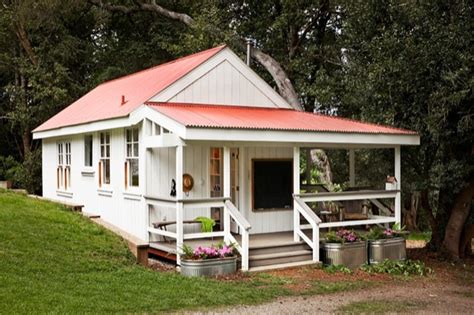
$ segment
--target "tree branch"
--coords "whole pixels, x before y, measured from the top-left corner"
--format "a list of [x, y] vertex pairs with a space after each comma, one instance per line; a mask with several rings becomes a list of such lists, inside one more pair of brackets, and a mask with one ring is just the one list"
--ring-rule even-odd
[[[251, 51], [251, 56], [255, 58], [271, 75], [277, 86], [280, 94], [295, 110], [303, 110], [297, 94], [287, 74], [279, 62], [258, 48], [253, 48]], [[196, 23], [193, 18], [186, 14], [172, 11], [165, 8], [157, 4], [155, 0], [153, 0], [149, 3], [145, 3], [140, 1], [136, 1], [136, 7], [129, 7], [121, 5], [112, 5], [107, 3], [103, 3], [102, 0], [89, 0], [90, 3], [106, 10], [113, 12], [120, 12], [124, 14], [128, 14], [139, 11], [150, 11], [171, 19], [179, 21], [188, 26], [191, 27]], [[246, 42], [244, 38], [239, 37], [240, 46], [243, 51], [246, 51]]]

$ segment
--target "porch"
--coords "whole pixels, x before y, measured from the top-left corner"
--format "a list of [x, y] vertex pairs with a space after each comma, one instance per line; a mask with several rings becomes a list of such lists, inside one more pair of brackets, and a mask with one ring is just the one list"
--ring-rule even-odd
[[[176, 264], [180, 264], [179, 254], [184, 244], [205, 244], [213, 240], [236, 244], [241, 256], [242, 270], [251, 269], [250, 256], [257, 255], [250, 249], [258, 248], [258, 243], [266, 245], [268, 253], [278, 253], [275, 248], [290, 241], [290, 246], [303, 246], [305, 263], [319, 262], [320, 234], [324, 229], [352, 226], [382, 225], [401, 221], [400, 191], [401, 165], [400, 145], [418, 145], [419, 137], [414, 132], [330, 117], [277, 109], [223, 106], [177, 105], [149, 104], [132, 119], [143, 121], [144, 137], [144, 166], [143, 175], [146, 179], [145, 200], [148, 214], [147, 229], [151, 248], [176, 255]], [[348, 151], [348, 175], [349, 191], [307, 191], [301, 184], [301, 148], [335, 149]], [[369, 189], [357, 190], [356, 181], [355, 157], [357, 149], [385, 149], [393, 153], [390, 173], [396, 180], [389, 190]], [[203, 233], [196, 224], [190, 227], [187, 223], [200, 216], [209, 217], [219, 221], [219, 227], [213, 231]], [[354, 205], [363, 202], [366, 210], [362, 216], [357, 216], [358, 205], [354, 214]], [[173, 227], [167, 230], [155, 227], [158, 222], [173, 222]], [[183, 175], [193, 184], [184, 191]], [[334, 204], [340, 214], [334, 215]], [[353, 212], [351, 216], [345, 216], [345, 212]], [[385, 174], [380, 180], [385, 182]]]
[[[278, 226], [270, 233], [252, 233], [252, 216], [261, 215], [258, 211], [246, 209], [254, 192], [249, 188], [245, 176], [250, 170], [241, 156], [248, 156], [252, 146], [229, 147], [224, 143], [211, 146], [204, 143], [190, 143], [185, 147], [180, 145], [166, 149], [174, 151], [172, 166], [174, 170], [170, 170], [170, 159], [164, 165], [171, 177], [164, 181], [165, 189], [159, 194], [147, 194], [145, 198], [148, 214], [147, 230], [149, 234], [150, 252], [174, 260], [180, 265], [179, 254], [184, 244], [194, 247], [215, 244], [221, 241], [236, 244], [241, 256], [241, 270], [260, 270], [264, 268], [301, 265], [319, 262], [320, 240], [328, 229], [354, 226], [381, 225], [398, 222], [400, 218], [400, 189], [386, 190], [357, 190], [353, 186], [351, 191], [331, 192], [323, 190], [315, 192], [303, 192], [300, 179], [300, 147], [273, 146], [271, 150], [278, 152], [291, 152], [293, 156], [290, 160], [293, 177], [291, 191], [291, 207], [287, 209], [269, 210], [263, 213], [267, 217], [282, 218], [288, 229], [279, 230]], [[170, 185], [166, 185], [171, 178], [176, 180], [176, 187], [183, 187], [183, 177], [185, 173], [196, 174], [196, 168], [204, 164], [193, 160], [194, 169], [185, 166], [192, 159], [184, 153], [208, 152], [205, 163], [213, 164], [209, 157], [217, 148], [222, 156], [222, 166], [221, 196], [211, 198], [216, 192], [210, 187], [199, 195], [194, 191], [186, 193], [181, 189], [176, 189], [176, 196], [163, 196], [170, 190]], [[368, 211], [359, 219], [347, 219], [339, 213], [326, 210], [328, 203], [336, 204], [338, 209], [348, 208], [347, 202], [357, 202], [369, 205]], [[192, 219], [198, 216], [212, 217], [213, 211], [219, 211], [219, 228], [211, 232], [200, 232], [200, 226]], [[150, 165], [157, 162], [152, 156], [164, 156], [157, 148], [150, 147], [147, 154], [149, 173], [156, 173]], [[394, 148], [395, 171], [400, 177], [400, 148]], [[210, 167], [200, 175], [211, 183], [213, 174]], [[355, 174], [352, 161], [349, 166], [352, 181]], [[157, 227], [156, 223], [166, 223], [167, 229]], [[237, 153], [242, 160], [237, 160], [231, 155]], [[240, 168], [235, 166], [240, 163]]]

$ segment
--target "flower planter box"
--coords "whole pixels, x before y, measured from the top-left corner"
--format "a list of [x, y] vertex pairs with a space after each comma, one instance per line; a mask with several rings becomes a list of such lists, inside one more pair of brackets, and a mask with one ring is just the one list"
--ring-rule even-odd
[[324, 243], [322, 247], [322, 251], [323, 263], [326, 265], [343, 265], [349, 268], [356, 268], [362, 265], [367, 262], [367, 245], [365, 241], [360, 241], [356, 242], [334, 243]]
[[204, 260], [181, 260], [181, 274], [185, 276], [195, 277], [196, 276], [207, 276], [226, 275], [231, 274], [236, 272], [237, 268], [237, 257], [229, 257], [225, 258], [219, 258]]
[[368, 259], [370, 264], [375, 264], [380, 263], [387, 259], [392, 260], [406, 260], [406, 240], [402, 237], [394, 237], [396, 238], [372, 240], [369, 240], [368, 249]]

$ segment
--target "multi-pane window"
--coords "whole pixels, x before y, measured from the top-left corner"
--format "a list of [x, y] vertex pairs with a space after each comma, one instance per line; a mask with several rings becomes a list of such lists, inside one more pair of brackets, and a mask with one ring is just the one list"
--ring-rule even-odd
[[99, 185], [106, 184], [110, 184], [110, 132], [104, 132], [100, 134], [100, 152], [99, 175]]
[[87, 167], [92, 167], [93, 165], [93, 136], [91, 135], [86, 135], [84, 138], [84, 166]]
[[125, 186], [135, 187], [139, 187], [139, 128], [131, 128], [126, 130], [126, 151], [125, 174]]
[[57, 157], [58, 155], [57, 164], [57, 188], [67, 190], [71, 185], [71, 142], [58, 142], [57, 145]]

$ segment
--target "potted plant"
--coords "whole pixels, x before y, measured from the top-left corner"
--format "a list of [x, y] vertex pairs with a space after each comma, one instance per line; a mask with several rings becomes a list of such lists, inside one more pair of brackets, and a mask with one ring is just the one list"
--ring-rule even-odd
[[405, 234], [404, 227], [401, 229], [399, 224], [395, 224], [392, 228], [388, 228], [384, 229], [377, 227], [372, 228], [367, 235], [368, 243], [368, 260], [369, 264], [375, 264], [380, 263], [387, 259], [392, 260], [406, 260], [406, 241], [403, 235]]
[[237, 264], [237, 250], [233, 244], [229, 245], [222, 243], [208, 247], [199, 246], [194, 249], [186, 245], [182, 246], [183, 254], [181, 254], [181, 274], [185, 276], [211, 276], [232, 274], [236, 272]]
[[326, 265], [343, 265], [349, 268], [356, 268], [367, 262], [367, 251], [366, 242], [354, 231], [345, 229], [341, 229], [336, 232], [328, 232], [325, 237], [322, 247], [323, 255], [323, 263]]

